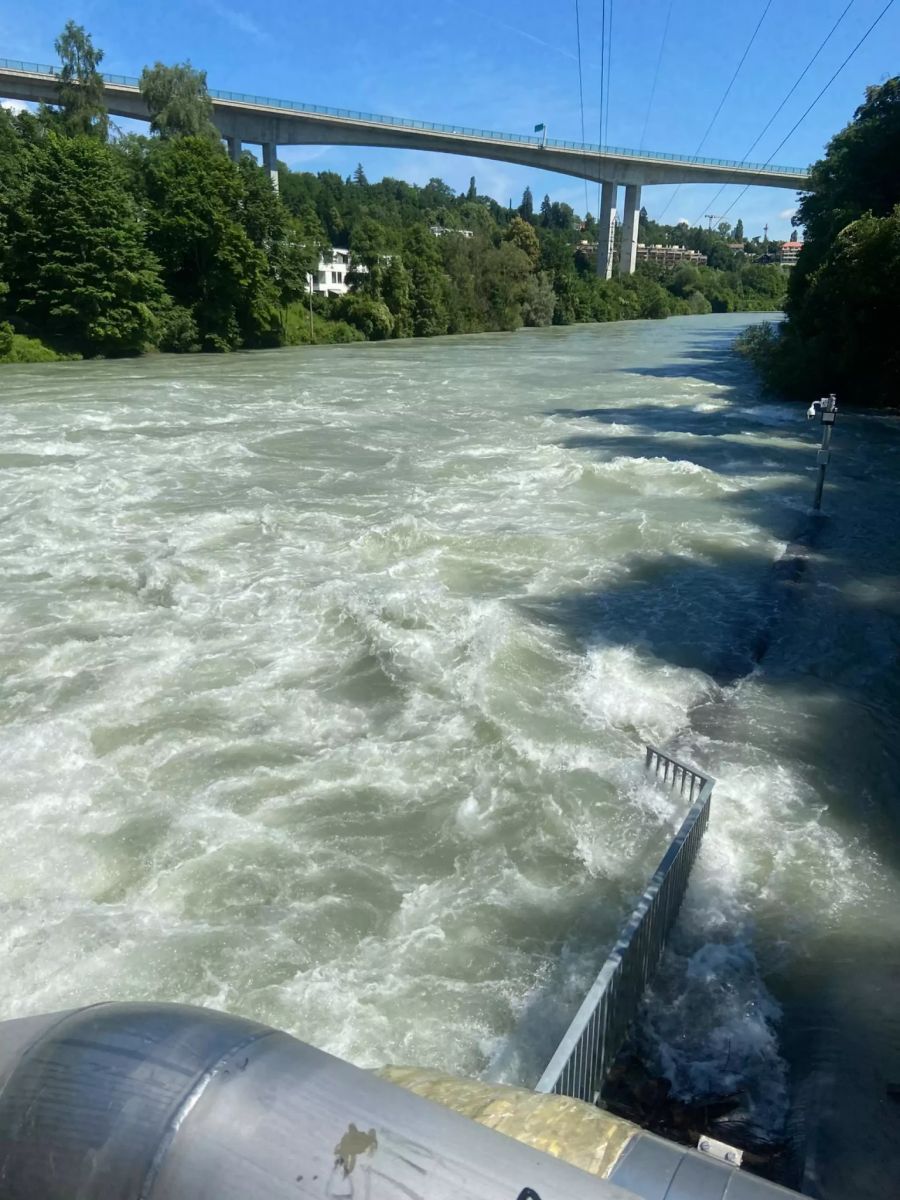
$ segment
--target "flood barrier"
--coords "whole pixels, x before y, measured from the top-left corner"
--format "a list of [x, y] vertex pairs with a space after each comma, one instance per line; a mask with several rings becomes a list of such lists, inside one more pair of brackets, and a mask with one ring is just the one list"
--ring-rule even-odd
[[535, 1091], [561, 1094], [591, 1102], [597, 1100], [606, 1075], [622, 1045], [643, 994], [658, 963], [687, 888], [688, 880], [708, 822], [714, 779], [648, 744], [646, 748], [646, 769], [671, 790], [680, 792], [690, 803], [690, 809], [540, 1079]]

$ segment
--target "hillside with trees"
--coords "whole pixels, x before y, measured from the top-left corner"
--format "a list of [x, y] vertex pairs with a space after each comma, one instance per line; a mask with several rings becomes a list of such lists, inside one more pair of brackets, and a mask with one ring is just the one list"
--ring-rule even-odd
[[[599, 280], [587, 245], [596, 237], [595, 219], [547, 196], [537, 205], [528, 188], [516, 209], [478, 193], [475, 178], [461, 195], [436, 178], [423, 187], [390, 178], [370, 183], [361, 164], [349, 179], [332, 172], [292, 172], [279, 163], [279, 191], [249, 153], [232, 162], [214, 126], [204, 73], [186, 64], [145, 67], [139, 83], [151, 117], [150, 136], [120, 133], [104, 109], [100, 66], [103, 56], [84, 29], [70, 21], [55, 45], [60, 58], [58, 104], [15, 115], [0, 108], [0, 362], [69, 356], [116, 356], [156, 349], [177, 352], [280, 346], [304, 341], [331, 342], [508, 330], [529, 326], [780, 308], [784, 290], [784, 274], [728, 246], [743, 228], [707, 230], [655, 225], [642, 211], [641, 240], [686, 245], [708, 255], [709, 266], [667, 270], [647, 262], [632, 276]], [[309, 274], [334, 246], [350, 248], [352, 290], [344, 296], [309, 295]]]
[[834, 391], [842, 403], [895, 408], [900, 402], [900, 160], [900, 76], [879, 85], [869, 88], [851, 123], [830, 141], [824, 158], [812, 167], [813, 189], [803, 196], [794, 223], [805, 227], [804, 248], [791, 275], [786, 306], [787, 319], [779, 329], [762, 326], [743, 339], [743, 350], [757, 363], [767, 383], [778, 392], [806, 401]]

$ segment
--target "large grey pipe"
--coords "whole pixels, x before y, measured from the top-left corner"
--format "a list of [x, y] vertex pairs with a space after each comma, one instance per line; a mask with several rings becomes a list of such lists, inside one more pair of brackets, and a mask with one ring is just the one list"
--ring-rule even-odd
[[102, 1004], [73, 1011], [0, 1023], [0, 1200], [470, 1200], [774, 1200], [797, 1195], [708, 1157], [635, 1129], [607, 1180], [591, 1175], [260, 1024], [210, 1010], [166, 1004]]
[[483, 1127], [265, 1026], [210, 1010], [163, 1004], [104, 1004], [70, 1012], [0, 1023], [0, 1200], [306, 1200], [336, 1197], [364, 1200], [634, 1200], [634, 1194]]

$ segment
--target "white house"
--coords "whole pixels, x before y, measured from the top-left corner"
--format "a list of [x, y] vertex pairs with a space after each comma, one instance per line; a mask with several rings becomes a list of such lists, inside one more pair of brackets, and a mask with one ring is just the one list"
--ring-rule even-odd
[[[347, 280], [351, 265], [351, 258], [349, 249], [334, 247], [329, 258], [324, 256], [320, 257], [316, 273], [306, 277], [311, 291], [328, 295], [343, 295], [350, 289]], [[361, 266], [356, 269], [362, 273], [366, 268]]]

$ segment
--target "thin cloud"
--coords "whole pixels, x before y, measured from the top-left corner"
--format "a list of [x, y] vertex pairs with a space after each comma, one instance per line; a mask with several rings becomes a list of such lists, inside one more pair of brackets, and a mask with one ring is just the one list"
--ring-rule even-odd
[[794, 207], [786, 208], [778, 213], [778, 217], [783, 220], [790, 220], [798, 211], [796, 206]]
[[222, 3], [218, 0], [202, 0], [203, 5], [241, 34], [248, 36], [261, 43], [270, 43], [272, 39], [270, 34], [263, 29], [246, 13]]
[[462, 3], [457, 0], [451, 0], [454, 6], [463, 10], [483, 21], [528, 40], [544, 48], [552, 51], [572, 61], [577, 61], [577, 56], [527, 31], [498, 19], [489, 14]]
[[0, 106], [14, 114], [16, 114], [27, 111], [28, 107], [25, 103], [14, 100], [0, 100]]

